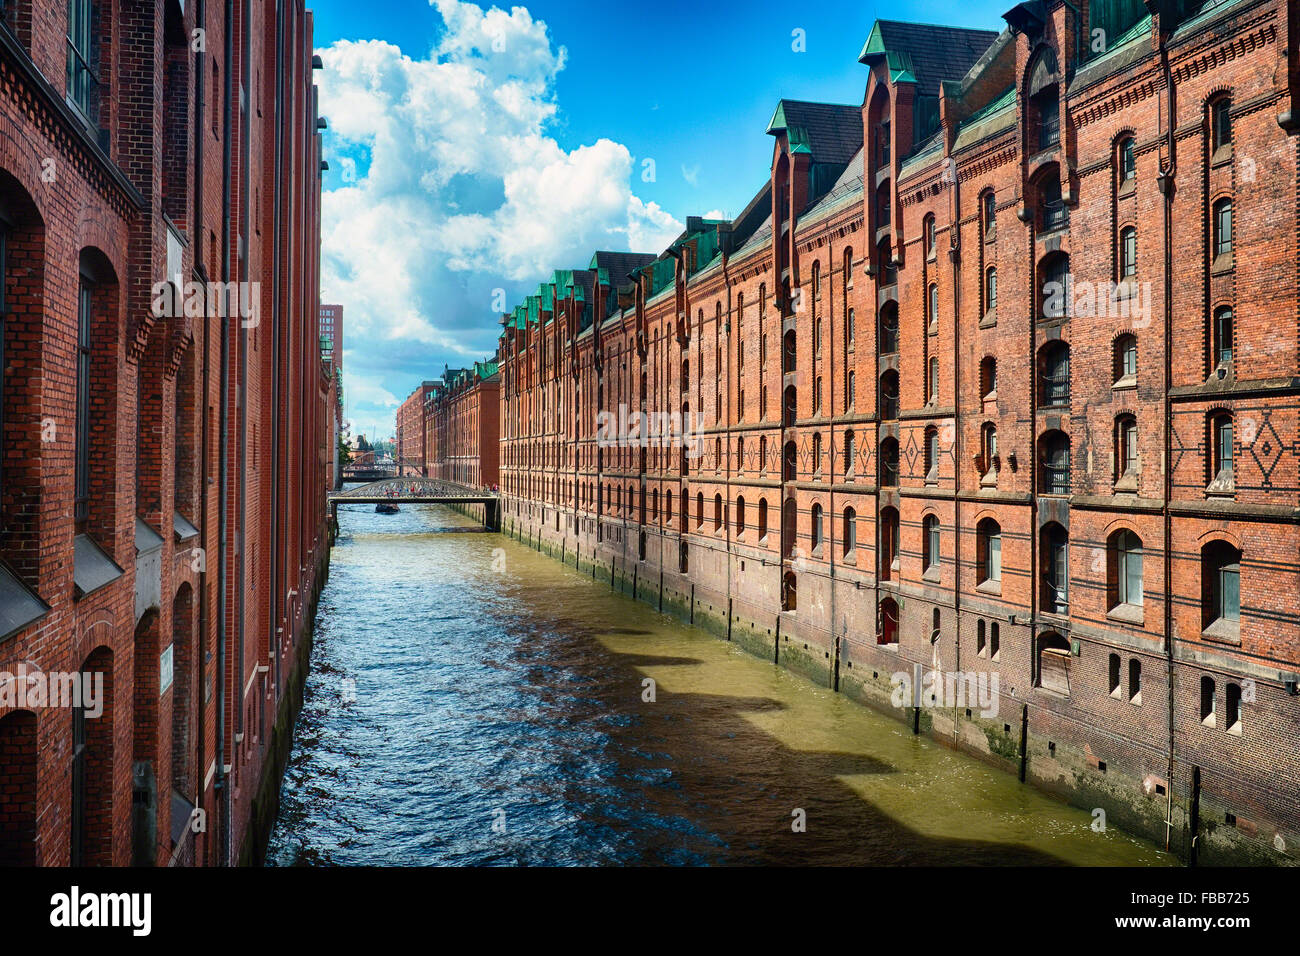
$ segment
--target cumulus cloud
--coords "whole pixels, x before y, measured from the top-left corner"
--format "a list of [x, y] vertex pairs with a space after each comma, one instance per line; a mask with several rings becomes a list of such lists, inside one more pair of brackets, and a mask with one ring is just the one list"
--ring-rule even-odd
[[493, 294], [503, 288], [511, 303], [556, 268], [584, 267], [595, 248], [659, 251], [681, 231], [682, 224], [655, 203], [644, 201], [632, 192], [632, 158], [626, 146], [607, 138], [566, 150], [548, 131], [558, 109], [553, 89], [568, 53], [524, 7], [487, 9], [457, 0], [432, 0], [447, 28], [426, 58], [411, 58], [394, 45], [380, 40], [342, 40], [319, 50], [326, 69], [318, 74], [323, 114], [329, 118], [326, 157], [346, 174], [341, 185], [324, 193], [322, 209], [322, 298], [345, 306], [345, 391], [355, 412], [359, 403], [373, 413], [394, 403], [424, 379], [493, 352], [499, 330], [492, 312]]

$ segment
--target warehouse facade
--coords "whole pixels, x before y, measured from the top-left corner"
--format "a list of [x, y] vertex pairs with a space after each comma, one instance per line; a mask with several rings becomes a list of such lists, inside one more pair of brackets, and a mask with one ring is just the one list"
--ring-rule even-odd
[[[504, 530], [837, 690], [896, 711], [902, 719], [1200, 862], [1300, 860], [1300, 690], [1300, 342], [1297, 3], [1279, 0], [1048, 2], [1015, 5], [1000, 32], [876, 22], [860, 56], [868, 77], [860, 106], [781, 100], [771, 120], [772, 168], [735, 221], [694, 219], [662, 254], [596, 253], [584, 269], [558, 270], [504, 320], [499, 356]], [[998, 676], [995, 711], [899, 691], [923, 669]]]
[[0, 499], [0, 862], [27, 865], [224, 865], [250, 860], [273, 814], [314, 603], [326, 569], [325, 500], [330, 462], [331, 384], [318, 336], [320, 155], [311, 16], [300, 3], [273, 8], [255, 4], [18, 0], [0, 6], [0, 319], [3, 323], [3, 464]]

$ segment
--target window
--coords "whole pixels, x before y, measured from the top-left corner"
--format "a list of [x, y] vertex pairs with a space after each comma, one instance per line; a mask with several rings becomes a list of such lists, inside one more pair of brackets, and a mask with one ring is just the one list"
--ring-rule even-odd
[[1039, 131], [1038, 146], [1040, 150], [1054, 147], [1060, 140], [1060, 126], [1059, 103], [1056, 88], [1053, 87], [1039, 95], [1037, 102], [1039, 113]]
[[1067, 226], [1069, 219], [1068, 207], [1064, 203], [1057, 171], [1054, 165], [1043, 175], [1039, 188], [1039, 229], [1046, 232]]
[[842, 536], [844, 557], [848, 558], [854, 556], [856, 549], [856, 512], [851, 506], [844, 510]]
[[933, 257], [936, 253], [936, 231], [935, 218], [933, 214], [927, 214], [924, 220], [923, 230], [924, 240], [924, 247], [928, 257]]
[[1116, 480], [1128, 476], [1136, 476], [1139, 470], [1138, 431], [1135, 417], [1131, 415], [1121, 415], [1117, 421], [1115, 441]]
[[1121, 280], [1130, 278], [1136, 275], [1137, 261], [1136, 229], [1132, 226], [1121, 228], [1120, 235], [1119, 276]]
[[885, 354], [897, 353], [899, 349], [899, 338], [898, 311], [896, 302], [889, 301], [880, 309], [880, 353]]
[[1213, 326], [1213, 364], [1219, 368], [1225, 368], [1232, 364], [1234, 353], [1234, 317], [1233, 310], [1229, 307], [1222, 307], [1215, 311]]
[[1041, 605], [1044, 612], [1063, 615], [1068, 614], [1068, 534], [1060, 524], [1053, 522], [1044, 526], [1042, 533], [1042, 596]]
[[988, 355], [981, 360], [980, 373], [980, 393], [983, 401], [988, 401], [996, 398], [997, 382], [997, 362], [995, 357]]
[[736, 452], [737, 468], [737, 472], [743, 472], [745, 464], [744, 459], [744, 441], [743, 436], [737, 438]]
[[978, 583], [999, 584], [1001, 579], [1001, 543], [1000, 526], [993, 518], [985, 518], [977, 524], [977, 559]]
[[735, 527], [737, 537], [743, 535], [745, 527], [745, 500], [743, 496], [738, 496], [736, 503], [736, 512]]
[[821, 504], [814, 504], [812, 508], [811, 517], [811, 544], [813, 555], [820, 555], [823, 542], [823, 510]]
[[1055, 252], [1044, 258], [1040, 265], [1042, 283], [1040, 289], [1040, 316], [1045, 319], [1052, 319], [1068, 317], [1070, 311], [1069, 307], [1072, 290], [1069, 269], [1069, 256], [1063, 253]]
[[69, 100], [94, 127], [98, 125], [97, 109], [98, 105], [99, 83], [97, 72], [98, 65], [95, 46], [104, 27], [94, 22], [96, 11], [92, 0], [69, 0], [68, 9], [67, 54], [67, 88]]
[[931, 357], [929, 363], [929, 403], [933, 405], [938, 403], [939, 397], [939, 361], [937, 357]]
[[1037, 658], [1037, 686], [1067, 696], [1069, 695], [1069, 675], [1070, 647], [1068, 641], [1060, 635], [1051, 632], [1042, 634], [1038, 639]]
[[977, 622], [977, 655], [981, 657], [987, 656], [986, 622], [981, 617]]
[[1070, 392], [1069, 365], [1069, 348], [1065, 343], [1058, 341], [1045, 346], [1042, 355], [1042, 403], [1047, 406], [1064, 406], [1069, 404]]
[[1041, 483], [1041, 493], [1046, 494], [1065, 495], [1070, 493], [1070, 447], [1069, 438], [1062, 431], [1048, 431], [1040, 441]]
[[766, 499], [762, 498], [759, 502], [758, 507], [758, 511], [757, 534], [760, 541], [764, 540], [767, 535], [767, 513], [768, 509]]
[[856, 441], [854, 432], [850, 430], [846, 434], [844, 440], [844, 459], [843, 468], [845, 476], [850, 476], [853, 474], [856, 457]]
[[812, 468], [814, 475], [820, 474], [822, 470], [822, 441], [821, 434], [818, 432], [813, 434], [812, 441]]
[[714, 505], [714, 531], [721, 531], [723, 524], [723, 509], [722, 498], [720, 494], [715, 494]]
[[923, 520], [923, 567], [925, 571], [937, 570], [940, 558], [940, 531], [938, 518], [934, 515], [927, 515]]
[[1231, 414], [1224, 413], [1213, 416], [1211, 420], [1211, 462], [1212, 484], [1220, 486], [1225, 490], [1232, 489], [1234, 481], [1233, 420]]
[[880, 482], [881, 487], [898, 487], [899, 453], [897, 440], [891, 437], [882, 441], [879, 458]]
[[1202, 594], [1204, 630], [1218, 636], [1231, 637], [1235, 635], [1240, 615], [1240, 572], [1241, 552], [1226, 541], [1212, 541], [1202, 549]]
[[995, 425], [990, 422], [984, 424], [981, 429], [982, 485], [995, 484], [999, 465], [998, 452], [997, 430]]
[[1119, 655], [1115, 653], [1110, 653], [1108, 657], [1108, 677], [1107, 686], [1109, 694], [1113, 697], [1118, 697], [1122, 693], [1121, 678], [1121, 660]]
[[1135, 381], [1137, 369], [1137, 341], [1136, 336], [1129, 334], [1123, 334], [1116, 340], [1114, 348], [1114, 364], [1113, 379], [1115, 384], [1131, 384]]
[[1202, 676], [1200, 684], [1200, 716], [1202, 724], [1208, 727], [1216, 727], [1215, 684], [1213, 679], [1208, 676]]
[[855, 330], [855, 310], [851, 308], [847, 311], [845, 323], [845, 338], [847, 346], [851, 348], [854, 344]]
[[924, 450], [925, 480], [929, 482], [936, 482], [938, 477], [939, 457], [938, 430], [932, 426], [926, 429]]
[[1000, 627], [999, 623], [995, 622], [991, 624], [989, 645], [990, 649], [990, 659], [997, 660], [999, 656], [1000, 644]]
[[928, 288], [928, 322], [933, 325], [938, 322], [938, 293], [937, 284], [931, 283]]
[[886, 507], [880, 511], [879, 531], [880, 539], [880, 557], [879, 578], [883, 581], [891, 580], [899, 565], [899, 514], [893, 507]]
[[93, 290], [84, 276], [79, 287], [78, 302], [78, 339], [76, 377], [77, 384], [75, 426], [75, 490], [74, 519], [79, 528], [88, 520], [89, 510], [90, 456], [90, 403], [91, 330]]
[[984, 233], [986, 238], [992, 238], [996, 231], [995, 204], [995, 194], [991, 189], [981, 195], [981, 220]]
[[997, 296], [997, 272], [996, 267], [991, 266], [985, 271], [984, 292], [984, 310], [985, 314], [996, 312]]
[[1231, 106], [1231, 100], [1227, 97], [1221, 97], [1213, 102], [1210, 107], [1211, 133], [1211, 145], [1213, 154], [1218, 154], [1220, 150], [1231, 147], [1232, 141], [1232, 132], [1230, 112]]
[[1141, 660], [1132, 657], [1129, 662], [1128, 675], [1128, 693], [1130, 703], [1140, 706], [1142, 702], [1141, 697]]
[[1121, 185], [1134, 183], [1136, 178], [1135, 161], [1135, 139], [1130, 136], [1120, 141], [1118, 152], [1118, 158], [1119, 180]]
[[1143, 606], [1143, 545], [1141, 539], [1131, 530], [1123, 529], [1112, 535], [1110, 547], [1109, 587], [1111, 608], [1121, 605]]
[[1239, 684], [1228, 683], [1226, 689], [1225, 726], [1226, 732], [1239, 735], [1242, 731], [1241, 718], [1242, 689]]
[[899, 418], [899, 388], [898, 373], [892, 369], [886, 371], [880, 378], [881, 416], [884, 421], [893, 421]]
[[897, 268], [893, 260], [891, 241], [887, 237], [878, 244], [877, 251], [882, 285], [894, 285], [897, 280]]
[[697, 492], [696, 505], [696, 528], [702, 528], [704, 523], [704, 500], [702, 492]]
[[1225, 198], [1216, 202], [1213, 207], [1213, 245], [1216, 264], [1223, 265], [1218, 261], [1232, 255], [1232, 200]]
[[847, 410], [853, 410], [855, 402], [855, 372], [850, 370], [846, 378], [845, 395], [845, 406]]

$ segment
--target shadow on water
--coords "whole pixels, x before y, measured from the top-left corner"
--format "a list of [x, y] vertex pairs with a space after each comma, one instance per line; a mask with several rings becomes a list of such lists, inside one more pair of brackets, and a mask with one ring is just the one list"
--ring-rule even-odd
[[340, 514], [345, 534], [333, 550], [331, 575], [321, 600], [312, 665], [268, 856], [272, 865], [387, 864], [493, 865], [674, 864], [959, 864], [1166, 863], [1152, 847], [1117, 833], [1092, 834], [1088, 814], [1061, 805], [987, 766], [908, 733], [904, 726], [678, 622], [500, 535], [439, 535], [437, 527], [467, 528], [474, 522], [439, 506], [414, 506], [397, 515]]

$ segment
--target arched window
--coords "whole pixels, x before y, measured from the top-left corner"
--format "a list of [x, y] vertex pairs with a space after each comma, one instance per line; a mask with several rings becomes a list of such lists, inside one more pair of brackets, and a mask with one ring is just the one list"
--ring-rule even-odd
[[1068, 436], [1063, 431], [1053, 430], [1045, 433], [1040, 440], [1040, 494], [1065, 495], [1070, 494], [1070, 444]]
[[846, 410], [853, 410], [855, 402], [855, 372], [851, 370], [846, 377], [845, 394], [845, 406]]
[[1118, 276], [1121, 281], [1132, 278], [1136, 275], [1137, 267], [1137, 250], [1136, 229], [1132, 226], [1126, 226], [1120, 230], [1119, 239], [1119, 261]]
[[1234, 316], [1232, 308], [1225, 306], [1215, 310], [1213, 323], [1212, 346], [1212, 366], [1218, 368], [1226, 368], [1232, 365], [1234, 353]]
[[1214, 680], [1207, 675], [1201, 677], [1200, 686], [1200, 715], [1202, 724], [1208, 727], [1215, 727], [1217, 722], [1216, 717], [1216, 690]]
[[822, 440], [820, 432], [812, 434], [812, 470], [814, 475], [820, 474], [822, 470]]
[[1231, 98], [1222, 95], [1210, 104], [1209, 110], [1211, 133], [1211, 149], [1214, 159], [1221, 159], [1220, 151], [1226, 151], [1231, 149], [1232, 141], [1232, 129], [1230, 112], [1231, 108]]
[[1212, 415], [1210, 419], [1210, 465], [1212, 490], [1232, 490], [1234, 486], [1234, 427], [1231, 413], [1221, 412]]
[[927, 257], [934, 257], [936, 253], [936, 225], [933, 213], [925, 215], [923, 222], [923, 237], [924, 247]]
[[890, 369], [881, 376], [880, 383], [881, 415], [883, 421], [896, 421], [899, 417], [899, 379], [897, 371]]
[[852, 259], [853, 253], [851, 247], [844, 250], [842, 258], [842, 286], [846, 290], [852, 287]]
[[843, 553], [845, 558], [853, 556], [856, 550], [856, 511], [851, 507], [846, 507], [843, 516], [843, 527], [842, 531]]
[[1226, 541], [1212, 541], [1202, 548], [1202, 587], [1203, 627], [1205, 631], [1227, 637], [1235, 634], [1239, 625], [1240, 611], [1240, 574], [1241, 552]]
[[715, 494], [714, 505], [714, 531], [721, 531], [723, 524], [723, 507], [722, 498], [720, 494]]
[[985, 270], [984, 291], [984, 313], [987, 315], [996, 312], [997, 294], [997, 267], [990, 266]]
[[1069, 642], [1062, 636], [1053, 632], [1046, 632], [1039, 636], [1037, 643], [1037, 686], [1065, 696], [1069, 696], [1069, 664], [1071, 656]]
[[843, 455], [844, 453], [843, 470], [845, 477], [852, 476], [856, 459], [856, 441], [854, 432], [850, 430], [845, 433]]
[[793, 556], [798, 545], [797, 518], [797, 506], [794, 497], [787, 497], [782, 506], [782, 537], [785, 557]]
[[931, 357], [928, 366], [929, 372], [928, 376], [929, 380], [928, 385], [928, 400], [930, 404], [937, 404], [939, 400], [939, 361], [937, 357]]
[[1138, 430], [1135, 416], [1126, 414], [1118, 417], [1116, 421], [1115, 442], [1115, 481], [1128, 477], [1137, 477], [1140, 467], [1140, 460], [1138, 448]]
[[898, 645], [899, 619], [898, 607], [895, 599], [886, 597], [880, 602], [878, 615], [879, 617], [877, 639], [878, 646]]
[[665, 518], [667, 523], [671, 524], [673, 517], [673, 492], [670, 488], [665, 490]]
[[1043, 527], [1041, 534], [1042, 585], [1041, 592], [1041, 606], [1044, 612], [1063, 615], [1068, 614], [1068, 534], [1062, 525], [1051, 521]]
[[845, 321], [845, 339], [847, 347], [853, 348], [855, 340], [855, 310], [852, 308], [848, 308]]
[[889, 437], [881, 442], [879, 457], [879, 482], [882, 487], [897, 487], [899, 479], [899, 452], [897, 439]]
[[1143, 547], [1141, 539], [1131, 530], [1121, 529], [1112, 535], [1109, 542], [1108, 585], [1110, 609], [1124, 604], [1140, 608], [1143, 604]]
[[797, 413], [797, 395], [795, 386], [792, 384], [787, 386], [784, 392], [784, 405], [783, 414], [785, 427], [792, 427], [795, 425]]
[[1048, 149], [1060, 142], [1060, 121], [1056, 56], [1051, 48], [1044, 48], [1037, 54], [1037, 58], [1029, 74], [1029, 92], [1033, 118], [1036, 126], [1036, 145], [1038, 150]]
[[768, 509], [766, 498], [760, 498], [758, 505], [758, 511], [757, 534], [760, 542], [766, 538], [768, 529], [767, 513]]
[[787, 373], [796, 371], [797, 347], [796, 338], [794, 329], [790, 329], [784, 334], [783, 341], [783, 371]]
[[1041, 401], [1044, 406], [1067, 406], [1070, 399], [1069, 348], [1067, 344], [1059, 340], [1046, 345], [1042, 351], [1042, 378]]
[[923, 517], [923, 537], [922, 541], [923, 557], [923, 569], [926, 571], [937, 570], [940, 559], [940, 528], [937, 516], [930, 514]]
[[1233, 249], [1232, 230], [1232, 200], [1224, 197], [1213, 204], [1213, 247], [1216, 266], [1222, 267], [1231, 263], [1231, 257]]
[[880, 540], [878, 577], [883, 581], [892, 580], [899, 568], [899, 515], [896, 509], [889, 507], [881, 509], [879, 521], [879, 534]]
[[928, 426], [924, 434], [924, 453], [925, 481], [930, 482], [937, 481], [939, 464], [939, 442], [938, 430], [933, 426]]
[[927, 320], [932, 325], [938, 322], [938, 289], [936, 283], [931, 283], [928, 288], [927, 303]]
[[736, 513], [735, 524], [736, 534], [738, 537], [743, 535], [745, 528], [745, 500], [743, 496], [738, 496], [736, 503]]
[[797, 608], [797, 582], [795, 573], [792, 571], [787, 571], [782, 580], [782, 611], [795, 611]]
[[1137, 369], [1137, 337], [1129, 332], [1117, 337], [1114, 347], [1114, 359], [1113, 380], [1114, 384], [1135, 384]]
[[877, 251], [881, 280], [881, 284], [886, 286], [896, 284], [897, 278], [897, 268], [894, 262], [892, 252], [892, 243], [887, 236], [878, 243]]
[[977, 525], [977, 565], [978, 583], [985, 583], [993, 585], [1000, 584], [1001, 578], [1001, 539], [1000, 526], [997, 521], [991, 518], [984, 518]]
[[991, 422], [985, 422], [981, 428], [982, 485], [995, 484], [1000, 461], [998, 454], [998, 442], [996, 425]]
[[1117, 148], [1117, 179], [1121, 186], [1134, 184], [1136, 177], [1135, 152], [1135, 139], [1131, 136], [1125, 136], [1119, 142]]
[[785, 444], [783, 453], [782, 480], [787, 482], [796, 480], [797, 468], [797, 448], [795, 443], [792, 439]]
[[981, 223], [985, 240], [994, 238], [996, 233], [996, 218], [995, 193], [991, 188], [981, 194], [980, 201]]
[[704, 523], [704, 498], [702, 492], [697, 492], [696, 505], [696, 528], [702, 528]]
[[765, 473], [767, 465], [767, 436], [760, 436], [759, 445], [759, 467], [760, 473]]
[[897, 303], [892, 300], [880, 307], [880, 353], [885, 354], [897, 353], [899, 349], [899, 331]]
[[823, 542], [823, 510], [821, 504], [814, 504], [811, 511], [811, 546], [813, 555], [820, 555]]

